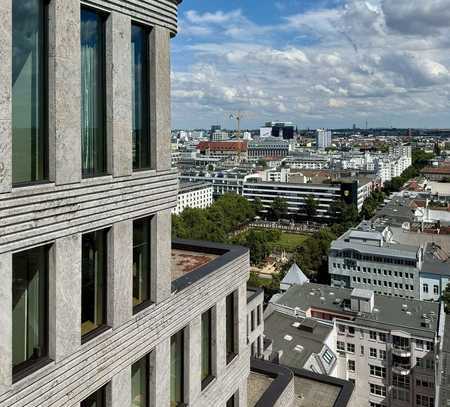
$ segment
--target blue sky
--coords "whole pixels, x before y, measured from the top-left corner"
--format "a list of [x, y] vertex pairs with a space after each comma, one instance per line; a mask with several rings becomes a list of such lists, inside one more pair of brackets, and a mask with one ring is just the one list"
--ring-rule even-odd
[[270, 120], [291, 120], [301, 127], [350, 127], [354, 123], [363, 126], [367, 120], [371, 126], [422, 127], [450, 127], [449, 100], [450, 90], [450, 8], [446, 0], [301, 0], [184, 0], [179, 9], [180, 32], [172, 42], [172, 64], [173, 128], [208, 127], [215, 122], [228, 127], [235, 125], [228, 118], [230, 113], [241, 110], [244, 116], [243, 127], [255, 128]]

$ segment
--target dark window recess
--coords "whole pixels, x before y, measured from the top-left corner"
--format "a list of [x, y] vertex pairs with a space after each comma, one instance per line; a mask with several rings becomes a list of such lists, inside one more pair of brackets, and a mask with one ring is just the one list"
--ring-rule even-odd
[[80, 403], [80, 407], [106, 407], [106, 387], [102, 387], [102, 388], [98, 390]]
[[149, 96], [150, 92], [149, 85], [149, 30], [142, 26], [133, 23], [132, 28], [131, 44], [132, 60], [132, 138], [133, 168], [137, 170], [150, 168], [151, 164], [150, 143], [149, 112]]
[[107, 284], [107, 238], [108, 230], [101, 230], [82, 235], [82, 286], [81, 333], [86, 339], [86, 335], [99, 331], [99, 328], [106, 325]]
[[144, 218], [133, 221], [133, 226], [133, 288], [133, 304], [135, 307], [150, 300], [151, 276], [151, 224], [152, 218]]
[[150, 364], [149, 355], [146, 355], [138, 361], [132, 365], [131, 372], [132, 400], [132, 407], [150, 407]]
[[12, 291], [12, 353], [13, 375], [25, 371], [32, 370], [33, 365], [37, 365], [44, 359], [48, 358], [48, 268], [49, 246], [44, 246], [13, 254], [12, 259], [13, 272]]
[[226, 298], [226, 359], [227, 363], [231, 362], [236, 355], [236, 329], [235, 325], [236, 321], [235, 310], [235, 300], [234, 293], [230, 293]]
[[106, 101], [105, 78], [105, 15], [83, 7], [81, 13], [81, 124], [82, 156], [82, 177], [93, 177], [107, 174], [106, 145]]
[[206, 387], [211, 381], [213, 373], [212, 372], [212, 309], [210, 309], [202, 314], [201, 333], [202, 331], [201, 344], [202, 368], [201, 375], [202, 385], [202, 389]]
[[47, 67], [48, 48], [47, 43], [47, 2], [43, 0], [21, 0], [12, 2], [12, 95], [11, 99], [12, 111], [12, 179], [15, 185], [26, 184], [48, 180], [48, 97], [47, 86], [48, 82]]
[[182, 330], [171, 337], [171, 369], [170, 376], [171, 382], [170, 407], [176, 407], [184, 405], [184, 374], [185, 376], [184, 367], [184, 330]]

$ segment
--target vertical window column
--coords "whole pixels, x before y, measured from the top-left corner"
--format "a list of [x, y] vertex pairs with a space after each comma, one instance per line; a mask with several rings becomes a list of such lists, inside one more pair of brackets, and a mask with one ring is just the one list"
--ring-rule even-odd
[[48, 358], [49, 339], [48, 320], [48, 270], [49, 248], [45, 246], [13, 254], [12, 263], [12, 361], [13, 375], [25, 374], [35, 368], [40, 360]]
[[108, 230], [102, 230], [89, 233], [82, 236], [82, 289], [81, 312], [81, 332], [84, 341], [89, 339], [107, 323], [106, 317], [107, 283], [107, 240]]
[[149, 302], [151, 298], [151, 228], [152, 218], [145, 218], [141, 219], [138, 219], [133, 222], [133, 297], [133, 304], [135, 308], [135, 312], [137, 312]]
[[147, 355], [142, 358], [133, 364], [131, 368], [131, 388], [132, 386], [131, 405], [133, 407], [150, 407], [150, 364], [149, 355]]
[[212, 308], [202, 314], [201, 319], [201, 385], [202, 391], [213, 379], [213, 314], [213, 310]]
[[238, 335], [237, 316], [237, 292], [233, 292], [226, 297], [226, 364], [230, 363], [234, 359], [238, 352], [238, 343], [237, 339]]
[[14, 184], [21, 184], [32, 183], [47, 180], [48, 174], [48, 135], [47, 116], [48, 112], [47, 71], [47, 11], [46, 0], [22, 0], [12, 2], [12, 127], [12, 180]]
[[171, 368], [170, 375], [171, 379], [170, 390], [170, 406], [175, 407], [183, 405], [185, 401], [185, 351], [185, 340], [184, 329], [183, 329], [171, 337], [171, 347], [170, 351], [171, 359]]
[[88, 8], [81, 8], [81, 117], [82, 161], [82, 177], [93, 177], [107, 174], [106, 145], [106, 102], [105, 79], [105, 16]]
[[150, 141], [150, 122], [149, 95], [150, 91], [149, 84], [149, 30], [141, 25], [133, 24], [131, 30], [131, 52], [132, 56], [131, 60], [132, 80], [132, 144], [133, 170], [139, 170], [151, 168]]

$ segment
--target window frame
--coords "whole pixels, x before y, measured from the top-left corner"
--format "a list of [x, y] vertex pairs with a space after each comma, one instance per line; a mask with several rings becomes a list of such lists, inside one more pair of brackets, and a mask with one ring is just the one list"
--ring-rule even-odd
[[[214, 337], [214, 332], [213, 323], [214, 325], [213, 307], [202, 313], [201, 320], [201, 359], [202, 363], [201, 374], [201, 388], [202, 392], [215, 378], [214, 371], [214, 364], [213, 360], [214, 356], [214, 349], [213, 345]], [[207, 315], [209, 322], [209, 333], [208, 350], [209, 354], [208, 367], [208, 374], [203, 378], [203, 355], [204, 357], [203, 348], [203, 324], [204, 322], [203, 317]]]
[[[109, 329], [107, 314], [108, 316], [108, 267], [109, 245], [109, 236], [110, 230], [109, 228], [105, 228], [86, 233], [82, 235], [82, 242], [85, 235], [102, 232], [103, 238], [103, 246], [105, 249], [103, 269], [103, 284], [102, 313], [103, 323], [96, 328], [86, 333], [81, 335], [81, 343], [83, 344], [89, 341], [95, 337]], [[83, 311], [82, 306], [83, 302], [81, 298], [81, 312]], [[82, 282], [83, 280], [83, 268], [82, 270]], [[83, 285], [82, 290], [81, 295], [83, 295]], [[83, 259], [83, 250], [82, 252], [82, 261]]]
[[[148, 91], [143, 93], [144, 97], [144, 104], [143, 112], [145, 112], [143, 119], [143, 121], [146, 125], [144, 130], [148, 141], [148, 148], [147, 155], [148, 153], [147, 165], [139, 166], [134, 166], [134, 156], [132, 156], [132, 171], [137, 172], [149, 170], [153, 169], [154, 165], [152, 154], [152, 145], [151, 122], [151, 79], [150, 75], [151, 59], [151, 43], [150, 36], [152, 31], [152, 27], [146, 25], [132, 19], [131, 24], [131, 38], [130, 45], [131, 47], [133, 36], [133, 25], [143, 30], [145, 37], [144, 46], [146, 51], [145, 54], [145, 74], [143, 80], [143, 88]], [[134, 125], [134, 124], [133, 100], [132, 101], [132, 127]], [[134, 62], [133, 55], [131, 57], [133, 66]], [[132, 70], [132, 83], [134, 74]], [[132, 135], [132, 144], [133, 142], [133, 133]], [[135, 130], [132, 128], [132, 133]]]
[[[81, 176], [82, 180], [87, 179], [92, 179], [110, 175], [109, 166], [110, 157], [108, 155], [108, 117], [107, 94], [108, 83], [107, 76], [107, 21], [110, 16], [110, 14], [104, 10], [87, 5], [81, 3], [80, 8], [80, 65], [82, 65], [81, 26], [81, 17], [82, 9], [97, 14], [101, 19], [102, 24], [101, 53], [101, 60], [102, 64], [101, 75], [101, 87], [102, 107], [103, 137], [103, 148], [104, 166], [103, 170], [104, 171], [86, 174], [83, 167], [83, 163], [81, 161]], [[83, 130], [81, 117], [81, 160], [83, 161]], [[83, 101], [81, 96], [80, 102], [82, 110]]]
[[43, 12], [41, 17], [42, 29], [43, 29], [42, 36], [43, 47], [42, 52], [43, 56], [40, 62], [42, 70], [42, 74], [39, 81], [42, 88], [42, 94], [38, 95], [43, 99], [42, 107], [43, 111], [40, 116], [42, 122], [42, 132], [44, 133], [41, 141], [43, 142], [43, 174], [42, 178], [34, 181], [23, 181], [15, 182], [13, 172], [14, 168], [13, 159], [13, 147], [12, 145], [14, 136], [12, 112], [13, 96], [12, 85], [12, 77], [11, 80], [11, 162], [11, 181], [13, 189], [50, 183], [50, 150], [49, 152], [50, 142], [49, 137], [50, 129], [49, 125], [50, 121], [50, 93], [49, 89], [50, 79], [49, 58], [50, 46], [49, 41], [50, 35], [49, 10], [50, 0], [42, 0]]
[[[11, 359], [12, 377], [12, 382], [14, 383], [34, 372], [38, 370], [52, 361], [50, 357], [50, 325], [49, 323], [50, 317], [49, 313], [50, 309], [50, 259], [51, 245], [43, 245], [35, 248], [14, 252], [12, 262], [12, 279], [11, 290], [13, 290], [14, 285], [14, 255], [18, 255], [39, 248], [45, 251], [44, 261], [45, 273], [45, 279], [44, 283], [45, 289], [43, 307], [44, 320], [41, 322], [44, 330], [44, 338], [43, 351], [44, 355], [34, 359], [28, 359], [14, 366]], [[13, 323], [13, 304], [11, 304], [11, 317]], [[12, 345], [15, 343], [12, 340]]]

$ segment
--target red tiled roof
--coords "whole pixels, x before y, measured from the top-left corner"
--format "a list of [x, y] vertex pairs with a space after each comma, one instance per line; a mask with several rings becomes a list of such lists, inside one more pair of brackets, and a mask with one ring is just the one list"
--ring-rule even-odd
[[450, 166], [442, 166], [440, 167], [427, 167], [423, 169], [422, 168], [422, 173], [427, 174], [427, 173], [432, 174], [446, 174], [450, 175]]
[[235, 141], [229, 142], [213, 141], [206, 141], [198, 143], [197, 149], [201, 151], [209, 150], [216, 151], [239, 151], [243, 152], [247, 151], [247, 141]]

